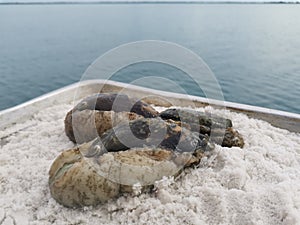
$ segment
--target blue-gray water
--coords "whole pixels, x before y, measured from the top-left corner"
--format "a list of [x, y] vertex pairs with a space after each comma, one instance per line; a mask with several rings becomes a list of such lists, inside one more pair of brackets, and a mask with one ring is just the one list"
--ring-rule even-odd
[[[124, 43], [148, 39], [169, 41], [177, 43], [192, 50], [203, 58], [215, 74], [222, 88], [225, 100], [266, 107], [293, 112], [300, 113], [300, 5], [259, 5], [219, 4], [215, 5], [195, 4], [132, 4], [100, 5], [0, 5], [0, 109], [5, 109], [66, 85], [78, 81], [85, 70], [96, 58], [112, 48]], [[123, 69], [114, 76], [114, 80], [129, 82], [142, 76], [152, 75], [165, 76], [176, 81], [191, 94], [202, 95], [201, 91], [179, 71], [169, 66], [152, 63], [143, 63]]]

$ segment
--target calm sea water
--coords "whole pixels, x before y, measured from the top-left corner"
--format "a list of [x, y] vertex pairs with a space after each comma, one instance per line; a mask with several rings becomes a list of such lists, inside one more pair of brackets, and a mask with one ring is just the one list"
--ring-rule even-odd
[[[215, 74], [221, 86], [225, 100], [293, 112], [300, 113], [300, 5], [231, 5], [221, 4], [217, 5], [193, 4], [122, 4], [114, 5], [0, 5], [0, 109], [4, 109], [18, 104], [48, 92], [80, 80], [85, 69], [98, 57], [107, 51], [119, 45], [129, 42], [150, 39], [174, 42], [192, 50], [203, 58]], [[176, 82], [191, 94], [196, 95], [203, 95], [202, 91], [186, 77], [182, 72], [170, 66], [153, 63], [142, 63], [125, 68], [118, 72], [112, 79], [126, 82], [131, 82], [141, 77], [154, 75], [163, 76]], [[155, 89], [155, 82], [147, 84]]]

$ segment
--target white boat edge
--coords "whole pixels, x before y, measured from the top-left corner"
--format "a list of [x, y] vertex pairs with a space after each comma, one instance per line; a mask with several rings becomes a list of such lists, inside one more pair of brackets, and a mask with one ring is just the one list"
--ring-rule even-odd
[[58, 104], [71, 103], [91, 94], [99, 92], [101, 87], [101, 92], [118, 92], [122, 90], [129, 95], [138, 97], [153, 96], [158, 96], [162, 97], [155, 100], [150, 98], [146, 102], [165, 106], [169, 106], [161, 99], [166, 99], [174, 104], [174, 103], [178, 106], [185, 106], [192, 101], [195, 107], [201, 107], [209, 105], [216, 108], [225, 108], [233, 112], [237, 112], [246, 114], [252, 118], [264, 120], [270, 123], [274, 126], [294, 132], [300, 132], [300, 114], [291, 113], [283, 111], [260, 107], [224, 101], [225, 102], [201, 97], [175, 93], [157, 90], [109, 80], [85, 80], [69, 85], [36, 98], [11, 108], [0, 111], [0, 129], [3, 129], [19, 122], [25, 121], [34, 115], [35, 113], [43, 108], [47, 108], [49, 105]]

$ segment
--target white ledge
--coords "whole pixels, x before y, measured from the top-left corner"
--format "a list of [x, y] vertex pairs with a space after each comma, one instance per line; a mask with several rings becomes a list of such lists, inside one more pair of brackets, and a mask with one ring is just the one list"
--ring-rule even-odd
[[[285, 129], [294, 132], [300, 132], [300, 115], [293, 113], [266, 108], [224, 101], [225, 102], [201, 97], [162, 91], [113, 81], [97, 80], [86, 80], [62, 88], [46, 94], [14, 107], [1, 111], [0, 112], [0, 129], [2, 129], [16, 123], [24, 121], [33, 116], [33, 114], [51, 105], [56, 104], [72, 103], [74, 100], [77, 101], [82, 98], [93, 93], [99, 92], [100, 88], [102, 92], [118, 92], [125, 88], [124, 92], [132, 96], [141, 97], [148, 95], [157, 96], [163, 99], [167, 99], [179, 106], [187, 106], [186, 104], [192, 100], [193, 104], [197, 107], [201, 107], [210, 105], [217, 108], [224, 107], [228, 110], [246, 114], [252, 118], [264, 120], [277, 127]], [[148, 98], [147, 102], [159, 105], [165, 106], [166, 102], [159, 99], [154, 100], [153, 98]]]

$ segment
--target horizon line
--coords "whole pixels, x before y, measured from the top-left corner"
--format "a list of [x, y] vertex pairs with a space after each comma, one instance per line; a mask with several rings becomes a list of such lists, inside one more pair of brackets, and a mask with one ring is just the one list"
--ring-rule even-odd
[[187, 0], [187, 1], [181, 0], [183, 1], [166, 1], [162, 0], [152, 1], [147, 0], [141, 1], [135, 1], [130, 0], [126, 1], [61, 1], [47, 2], [49, 1], [43, 2], [0, 2], [0, 5], [53, 5], [58, 4], [56, 5], [69, 4], [121, 4], [300, 4], [300, 1], [248, 1], [246, 2], [244, 1], [194, 1]]

